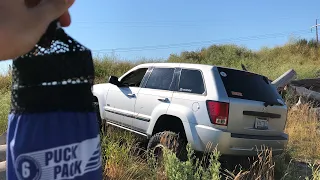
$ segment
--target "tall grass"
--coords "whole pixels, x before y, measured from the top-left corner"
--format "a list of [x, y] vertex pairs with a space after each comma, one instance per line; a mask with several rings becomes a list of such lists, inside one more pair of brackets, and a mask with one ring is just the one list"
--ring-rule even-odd
[[293, 157], [303, 160], [307, 159], [311, 160], [316, 159], [320, 159], [320, 122], [315, 112], [310, 111], [310, 106], [306, 105], [301, 105], [300, 107], [291, 109], [288, 114], [288, 120], [285, 131], [286, 133], [290, 134], [289, 142], [288, 147]]
[[103, 58], [95, 58], [94, 62], [95, 64], [95, 74], [96, 80], [95, 78], [95, 83], [103, 83], [107, 82], [109, 76], [111, 76], [111, 75], [119, 77], [129, 70], [135, 66], [139, 64], [146, 63], [159, 62], [163, 62], [159, 60], [142, 60], [134, 62], [130, 61], [116, 59], [113, 57], [105, 57]]
[[11, 87], [11, 75], [9, 74], [5, 75], [0, 75], [0, 93], [4, 93], [9, 91]]
[[309, 78], [320, 77], [320, 49], [312, 45], [311, 41], [301, 40], [295, 40], [281, 47], [269, 48], [263, 48], [256, 52], [248, 49], [244, 47], [240, 47], [235, 45], [213, 45], [198, 51], [192, 51], [182, 52], [179, 54], [171, 54], [167, 60], [148, 60], [144, 59], [140, 61], [135, 62], [122, 60], [112, 57], [99, 58], [95, 60], [97, 82], [105, 82], [110, 75], [120, 76], [121, 75], [131, 68], [139, 64], [149, 62], [177, 62], [202, 64], [217, 65], [241, 69], [241, 64], [244, 64], [247, 68], [250, 71], [265, 75], [271, 79], [275, 79], [281, 75], [289, 69], [295, 69], [298, 75], [298, 78]]
[[205, 166], [204, 159], [200, 160], [195, 158], [194, 153], [194, 152], [191, 148], [190, 144], [189, 143], [187, 147], [188, 155], [188, 160], [184, 162], [179, 161], [174, 152], [170, 150], [166, 149], [164, 149], [164, 159], [163, 164], [165, 172], [167, 179], [178, 180], [182, 179], [195, 180], [205, 180], [220, 179], [221, 177], [220, 169], [221, 165], [219, 161], [220, 153], [216, 150], [215, 150], [211, 153], [210, 154], [209, 159], [209, 163], [208, 167]]
[[[136, 136], [128, 132], [109, 127], [106, 134], [103, 137], [103, 146], [104, 162], [106, 162], [104, 174], [106, 179], [144, 179], [175, 180], [186, 179], [195, 180], [202, 179], [207, 180], [211, 179], [215, 180], [220, 178], [239, 180], [268, 180], [279, 179], [283, 180], [300, 179], [305, 179], [320, 180], [320, 164], [315, 162], [318, 158], [319, 152], [318, 146], [320, 142], [318, 129], [310, 126], [320, 127], [320, 121], [315, 122], [316, 118], [316, 114], [310, 113], [306, 114], [309, 110], [309, 105], [303, 105], [300, 107], [290, 109], [288, 119], [285, 130], [289, 135], [290, 139], [287, 148], [283, 154], [276, 156], [272, 156], [272, 151], [266, 148], [254, 159], [248, 169], [243, 169], [238, 172], [232, 169], [224, 169], [219, 160], [220, 153], [215, 150], [200, 159], [195, 156], [193, 151], [188, 145], [188, 160], [180, 162], [173, 151], [164, 150], [164, 157], [160, 164], [156, 164], [154, 160], [148, 160], [144, 151], [141, 146], [137, 145], [138, 140]], [[305, 158], [305, 163], [298, 162], [300, 158]], [[210, 163], [206, 163], [208, 159]]]
[[7, 122], [8, 116], [10, 105], [10, 94], [7, 90], [7, 92], [0, 92], [0, 135], [1, 135], [6, 131], [7, 127]]
[[137, 137], [130, 132], [120, 131], [117, 129], [112, 127], [108, 127], [106, 133], [102, 133], [102, 149], [104, 169], [104, 179], [116, 180], [121, 179], [125, 180], [138, 179], [157, 179], [157, 170], [153, 169], [153, 163], [148, 163], [144, 158], [145, 152], [140, 150], [137, 141]]

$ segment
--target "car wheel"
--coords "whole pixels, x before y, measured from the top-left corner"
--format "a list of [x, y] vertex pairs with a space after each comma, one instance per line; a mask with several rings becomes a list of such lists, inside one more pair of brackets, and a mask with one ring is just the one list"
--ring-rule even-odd
[[186, 146], [187, 142], [186, 138], [182, 137], [181, 137], [176, 133], [169, 131], [164, 131], [156, 134], [151, 137], [147, 146], [147, 150], [148, 154], [153, 156], [156, 160], [157, 161], [162, 161], [163, 159], [163, 152], [164, 148], [166, 148], [174, 152], [178, 158], [182, 161], [188, 160], [187, 159], [187, 153]]

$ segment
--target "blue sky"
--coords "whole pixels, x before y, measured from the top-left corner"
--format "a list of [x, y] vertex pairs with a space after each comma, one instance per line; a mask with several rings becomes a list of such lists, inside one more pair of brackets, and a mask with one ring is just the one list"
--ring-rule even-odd
[[[177, 0], [94, 0], [90, 1], [84, 0], [77, 0], [71, 9], [72, 21], [72, 25], [66, 29], [67, 33], [89, 48], [93, 50], [94, 54], [101, 56], [114, 54], [123, 59], [132, 60], [136, 60], [142, 57], [147, 58], [166, 58], [172, 53], [178, 53], [185, 50], [196, 50], [214, 43], [224, 44], [231, 43], [245, 46], [251, 49], [257, 50], [264, 46], [271, 47], [286, 43], [291, 36], [297, 37], [310, 38], [315, 37], [315, 33], [310, 31], [310, 27], [315, 25], [315, 19], [320, 17], [320, 0], [314, 0], [303, 1], [299, 0], [272, 0], [264, 1], [250, 0], [240, 1], [232, 0], [217, 1], [209, 0], [205, 1]], [[0, 62], [0, 72], [7, 67], [10, 62]]]

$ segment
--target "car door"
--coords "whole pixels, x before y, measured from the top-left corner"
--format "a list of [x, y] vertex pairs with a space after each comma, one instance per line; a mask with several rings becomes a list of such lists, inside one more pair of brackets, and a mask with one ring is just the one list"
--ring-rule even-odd
[[148, 127], [151, 117], [153, 110], [158, 107], [161, 106], [162, 109], [167, 109], [170, 104], [173, 92], [170, 88], [173, 86], [174, 78], [174, 74], [175, 68], [161, 68], [155, 67], [152, 71], [145, 84], [141, 88], [137, 96], [135, 108], [135, 112], [137, 113], [137, 117], [133, 121], [133, 125], [136, 130], [145, 133]]
[[109, 115], [108, 119], [114, 123], [130, 128], [132, 127], [132, 121], [135, 116], [134, 107], [136, 99], [136, 95], [140, 88], [140, 84], [141, 84], [146, 73], [149, 68], [139, 68], [129, 73], [120, 79], [119, 78], [120, 83], [126, 85], [125, 87], [119, 87], [115, 85], [111, 85], [108, 95], [107, 99], [106, 110]]

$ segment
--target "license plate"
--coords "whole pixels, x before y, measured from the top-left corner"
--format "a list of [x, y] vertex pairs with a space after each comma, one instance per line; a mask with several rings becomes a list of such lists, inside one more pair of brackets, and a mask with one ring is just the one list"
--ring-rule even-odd
[[268, 120], [267, 119], [257, 118], [256, 117], [255, 125], [255, 129], [265, 130], [268, 129]]

